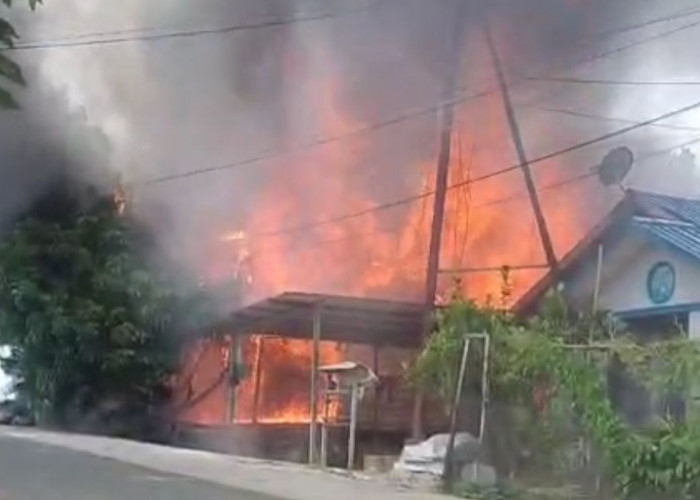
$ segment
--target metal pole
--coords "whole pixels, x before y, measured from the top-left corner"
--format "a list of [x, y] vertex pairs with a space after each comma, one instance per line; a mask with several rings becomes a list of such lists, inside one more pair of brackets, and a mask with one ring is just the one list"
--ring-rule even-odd
[[317, 438], [318, 402], [318, 373], [320, 353], [320, 346], [322, 323], [322, 305], [320, 302], [314, 305], [313, 328], [313, 339], [311, 369], [310, 396], [310, 413], [309, 436], [309, 464], [314, 465], [317, 461]]
[[328, 445], [328, 436], [329, 414], [330, 397], [328, 393], [330, 383], [326, 383], [324, 391], [324, 405], [322, 426], [321, 433], [321, 453], [320, 462], [322, 468], [326, 468], [328, 463], [327, 453]]
[[487, 46], [492, 58], [502, 97], [504, 109], [509, 126], [513, 142], [523, 174], [526, 186], [531, 202], [547, 262], [556, 280], [559, 272], [557, 259], [540, 203], [537, 191], [521, 135], [516, 115], [512, 103], [499, 55], [494, 42], [486, 10], [486, 0], [482, 0], [484, 30]]
[[[455, 0], [454, 24], [448, 45], [448, 57], [446, 61], [442, 94], [442, 105], [440, 109], [441, 118], [434, 203], [429, 246], [426, 280], [426, 292], [425, 301], [426, 309], [424, 321], [424, 337], [428, 336], [430, 332], [431, 318], [436, 296], [446, 197], [451, 156], [452, 134], [454, 123], [454, 97], [457, 85], [457, 79], [460, 69], [459, 58], [463, 35], [466, 1], [462, 0]], [[423, 433], [422, 416], [423, 396], [422, 392], [418, 390], [414, 403], [412, 430], [413, 438], [420, 438]]]
[[484, 334], [484, 357], [482, 367], [482, 391], [481, 414], [480, 420], [479, 441], [481, 445], [485, 434], [486, 416], [486, 410], [489, 403], [489, 386], [488, 375], [489, 377], [490, 347], [491, 342], [489, 334]]
[[[374, 389], [373, 406], [373, 421], [372, 425], [373, 429], [373, 439], [376, 443], [378, 439], [379, 429], [379, 386], [375, 385]], [[375, 375], [379, 378], [379, 347], [375, 344], [373, 347], [373, 370]]]
[[254, 397], [252, 415], [252, 422], [257, 424], [259, 412], [260, 398], [262, 364], [264, 349], [264, 337], [259, 335], [256, 349], [255, 368]]
[[595, 282], [593, 295], [592, 310], [594, 313], [597, 312], [599, 305], [599, 299], [601, 283], [602, 275], [602, 270], [604, 255], [604, 248], [602, 242], [598, 246], [597, 264]]
[[452, 485], [454, 477], [453, 465], [454, 445], [456, 434], [456, 430], [463, 387], [471, 341], [469, 337], [465, 337], [458, 377], [454, 395], [453, 402], [450, 414], [450, 421], [449, 438], [447, 447], [443, 472], [443, 477], [445, 484], [449, 491]]
[[358, 406], [358, 388], [357, 384], [353, 384], [351, 388], [351, 403], [350, 424], [349, 431], [348, 454], [348, 463], [347, 467], [349, 471], [354, 469], [356, 437], [357, 414]]

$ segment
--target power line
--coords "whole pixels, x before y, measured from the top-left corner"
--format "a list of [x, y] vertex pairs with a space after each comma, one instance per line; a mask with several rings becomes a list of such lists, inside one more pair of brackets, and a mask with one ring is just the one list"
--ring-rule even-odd
[[[377, 234], [396, 234], [405, 227], [400, 225], [389, 229], [383, 229], [366, 232], [354, 233], [352, 235], [335, 238], [318, 242], [313, 246], [304, 248], [303, 250], [309, 250], [326, 245], [344, 242], [360, 237], [369, 236]], [[543, 192], [560, 188], [598, 175], [596, 171], [590, 172], [550, 184], [538, 188], [538, 192]], [[520, 193], [511, 196], [500, 198], [471, 206], [470, 209], [478, 209], [506, 203], [521, 198], [527, 198], [527, 194]], [[262, 247], [252, 247], [253, 254], [261, 250], [265, 250], [273, 248], [278, 248], [278, 245], [269, 245]]]
[[[178, 29], [177, 27], [155, 26], [150, 27], [128, 28], [115, 29], [96, 32], [89, 32], [61, 35], [54, 38], [45, 39], [23, 40], [20, 46], [48, 45], [52, 45], [75, 40], [80, 40], [118, 36], [145, 33], [161, 32]], [[180, 28], [180, 31], [198, 31], [216, 29], [223, 29], [221, 28], [208, 28], [186, 29]], [[303, 18], [313, 15], [309, 12], [307, 13], [296, 13]], [[270, 12], [265, 17], [273, 17]]]
[[[351, 240], [355, 240], [359, 237], [371, 236], [377, 234], [397, 234], [403, 229], [404, 225], [400, 225], [390, 229], [372, 231], [359, 233], [354, 233], [350, 235], [332, 239], [320, 241], [313, 245], [299, 250], [304, 252], [308, 251], [317, 250], [328, 245], [340, 243]], [[598, 165], [589, 168], [587, 172], [545, 185], [537, 189], [541, 193], [556, 190], [598, 176]], [[635, 165], [639, 165], [658, 156], [664, 155], [681, 148], [687, 147], [695, 144], [700, 143], [700, 135], [690, 140], [650, 152], [642, 155], [636, 160]], [[471, 209], [475, 210], [505, 204], [520, 199], [527, 199], [528, 193], [519, 193], [513, 195], [502, 197], [472, 206]], [[264, 252], [273, 248], [277, 248], [279, 245], [269, 245], [261, 247], [253, 247], [252, 250], [254, 256]]]
[[[385, 120], [369, 123], [350, 132], [326, 137], [286, 149], [264, 152], [260, 154], [246, 159], [219, 165], [172, 174], [134, 182], [132, 185], [150, 185], [169, 182], [194, 176], [223, 171], [254, 164], [310, 149], [338, 142], [354, 137], [386, 128], [417, 118], [435, 113], [447, 105], [461, 105], [467, 102], [490, 96], [499, 93], [499, 87], [495, 85], [465, 96], [446, 101], [436, 103], [429, 106], [409, 111]], [[566, 66], [572, 67], [609, 57], [620, 52], [676, 33], [681, 30], [687, 29], [699, 25], [700, 21], [643, 39], [611, 51], [603, 52]], [[515, 83], [526, 82], [527, 78], [517, 78]], [[458, 92], [466, 92], [467, 88], [461, 88]], [[510, 82], [511, 86], [515, 82]]]
[[586, 57], [582, 59], [581, 64], [586, 64], [597, 60], [606, 58], [624, 51], [632, 49], [644, 44], [671, 36], [678, 33], [700, 26], [700, 20], [698, 20], [659, 33], [645, 38], [640, 39], [610, 50], [600, 52], [591, 56]]
[[[700, 20], [667, 30], [648, 37], [640, 39], [624, 45], [588, 56], [582, 58], [573, 64], [567, 65], [569, 70], [614, 56], [626, 51], [636, 48], [642, 45], [662, 39], [693, 28], [700, 26]], [[528, 100], [526, 104], [535, 104], [551, 96], [552, 92], [550, 91], [543, 96]], [[526, 76], [520, 79], [520, 81], [527, 81]]]
[[544, 270], [549, 269], [549, 264], [525, 264], [523, 265], [517, 265], [511, 266], [507, 265], [499, 266], [472, 267], [466, 268], [442, 269], [438, 271], [441, 274], [464, 274], [485, 273], [518, 271], [537, 270]]
[[[580, 142], [575, 144], [552, 152], [535, 158], [529, 161], [531, 165], [543, 162], [553, 158], [567, 154], [610, 139], [653, 124], [660, 121], [679, 115], [700, 107], [700, 100], [690, 105], [665, 113], [654, 118], [643, 121], [585, 141]], [[480, 177], [472, 179], [471, 182], [477, 182], [509, 172], [520, 168], [519, 164], [483, 175]], [[450, 185], [450, 188], [458, 187], [460, 183]]]
[[[304, 223], [295, 226], [259, 233], [254, 236], [261, 237], [272, 237], [284, 234], [300, 232], [334, 223], [361, 217], [368, 214], [409, 204], [434, 195], [434, 190], [429, 191], [390, 202], [369, 207], [362, 210], [341, 215], [336, 217]], [[534, 165], [567, 154], [630, 132], [700, 107], [700, 101], [682, 108], [665, 113], [654, 118], [637, 123], [600, 136], [565, 147], [535, 158], [529, 161], [530, 165]], [[479, 182], [502, 175], [521, 168], [520, 164], [515, 164], [468, 180], [451, 184], [446, 188], [449, 190]]]
[[530, 81], [542, 82], [575, 84], [590, 85], [615, 86], [700, 86], [700, 81], [633, 81], [619, 80], [597, 79], [590, 79], [567, 77], [545, 76], [525, 76], [524, 79]]
[[[545, 112], [570, 116], [614, 123], [619, 123], [636, 124], [638, 121], [628, 119], [597, 114], [575, 110], [533, 105], [522, 105], [521, 107]], [[658, 123], [649, 125], [654, 127], [679, 131], [696, 132], [700, 132], [700, 127], [696, 127], [683, 125]]]
[[[590, 168], [588, 172], [559, 181], [544, 186], [538, 189], [539, 192], [558, 189], [570, 185], [598, 176], [598, 165]], [[635, 165], [639, 165], [651, 159], [674, 151], [679, 149], [700, 143], [700, 135], [694, 138], [672, 146], [650, 152], [642, 155], [635, 160]], [[525, 193], [516, 194], [492, 200], [473, 206], [472, 209], [476, 209], [485, 208], [506, 203], [518, 199], [524, 199], [529, 196]]]
[[[320, 20], [333, 14], [326, 14], [304, 15], [293, 19], [264, 22], [259, 23], [217, 28], [207, 28], [192, 30], [184, 30], [170, 33], [150, 34], [155, 31], [162, 31], [168, 29], [164, 27], [130, 28], [67, 35], [47, 40], [35, 40], [16, 45], [13, 50], [25, 50], [80, 46], [85, 45], [107, 44], [153, 40], [157, 39], [225, 33], [231, 31], [264, 28], [288, 23]], [[598, 43], [602, 40], [631, 31], [700, 14], [700, 8], [686, 8], [671, 14], [617, 29], [602, 32], [592, 37], [594, 43]], [[105, 37], [120, 37], [104, 40], [90, 40], [79, 43], [73, 43], [77, 40]], [[347, 11], [348, 14], [365, 10], [369, 7], [363, 7], [353, 11]], [[130, 35], [144, 33], [144, 35], [127, 37], [121, 35]]]
[[615, 29], [600, 33], [596, 36], [599, 40], [608, 38], [654, 25], [686, 18], [700, 13], [700, 7], [685, 8], [672, 14], [645, 21], [619, 29]]
[[253, 157], [230, 163], [195, 170], [187, 171], [141, 181], [133, 184], [140, 185], [149, 185], [167, 182], [175, 180], [249, 165], [277, 158], [345, 140], [389, 127], [413, 119], [435, 113], [445, 105], [454, 105], [481, 98], [491, 94], [491, 90], [484, 90], [469, 95], [410, 111], [388, 119], [367, 124], [345, 133], [325, 137], [285, 149], [265, 152]]
[[[271, 20], [262, 22], [238, 24], [230, 26], [215, 28], [177, 31], [166, 33], [146, 33], [134, 36], [126, 36], [129, 30], [124, 31], [124, 36], [103, 39], [87, 40], [75, 40], [67, 39], [44, 43], [35, 43], [19, 44], [3, 50], [10, 51], [21, 51], [42, 50], [73, 47], [82, 47], [112, 45], [117, 44], [139, 42], [151, 42], [170, 39], [183, 38], [189, 38], [202, 36], [226, 34], [236, 32], [272, 28], [294, 24], [324, 20], [362, 12], [369, 10], [371, 6], [343, 11], [294, 17], [286, 19]], [[96, 36], [100, 36], [99, 32]]]

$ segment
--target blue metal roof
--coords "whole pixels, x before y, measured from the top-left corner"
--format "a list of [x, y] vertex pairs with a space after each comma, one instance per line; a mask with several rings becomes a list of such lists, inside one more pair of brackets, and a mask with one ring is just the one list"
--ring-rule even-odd
[[700, 260], [700, 227], [693, 224], [684, 222], [642, 218], [636, 217], [633, 221], [633, 225], [639, 228], [669, 244], [675, 248], [699, 260]]
[[[561, 272], [565, 273], [589, 254], [590, 246], [609, 234], [621, 235], [619, 230], [620, 224], [630, 225], [696, 259], [700, 260], [700, 199], [683, 198], [628, 189], [625, 197], [607, 217], [560, 261]], [[514, 309], [521, 312], [530, 311], [547, 290], [554, 282], [554, 275], [550, 272], [531, 288], [516, 304]]]
[[665, 195], [638, 191], [634, 191], [634, 199], [643, 207], [650, 207], [658, 209], [672, 217], [681, 219], [696, 225], [700, 227], [700, 199], [695, 199], [676, 197]]

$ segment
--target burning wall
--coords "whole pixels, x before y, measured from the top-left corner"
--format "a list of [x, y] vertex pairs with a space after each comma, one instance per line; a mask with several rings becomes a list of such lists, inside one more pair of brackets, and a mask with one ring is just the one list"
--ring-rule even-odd
[[[235, 421], [239, 423], [260, 423], [264, 424], [309, 422], [310, 416], [310, 384], [311, 346], [310, 341], [258, 335], [247, 338], [243, 347], [243, 356], [250, 370], [249, 375], [237, 389]], [[320, 364], [333, 364], [343, 360], [343, 347], [339, 344], [322, 341], [320, 349]], [[323, 405], [319, 403], [318, 410], [320, 415]]]
[[229, 391], [228, 387], [228, 352], [229, 346], [227, 341], [204, 340], [196, 343], [186, 352], [181, 372], [174, 382], [175, 386], [176, 404], [179, 409], [179, 419], [184, 422], [203, 425], [223, 425], [227, 423]]

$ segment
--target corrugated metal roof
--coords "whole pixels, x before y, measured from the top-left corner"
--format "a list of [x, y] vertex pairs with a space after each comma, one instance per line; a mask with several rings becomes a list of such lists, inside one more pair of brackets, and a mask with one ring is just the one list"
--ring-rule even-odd
[[[700, 260], [700, 199], [683, 198], [634, 190], [630, 189], [610, 214], [606, 217], [577, 245], [560, 261], [560, 271], [563, 275], [575, 266], [583, 259], [591, 255], [591, 246], [623, 224], [631, 224], [687, 254]], [[542, 297], [555, 281], [551, 271], [532, 287], [515, 305], [514, 310], [521, 313], [531, 312]]]
[[676, 221], [642, 218], [636, 217], [633, 222], [634, 226], [640, 228], [667, 243], [693, 257], [700, 260], [700, 227], [693, 224]]
[[697, 200], [688, 198], [675, 197], [667, 195], [644, 192], [638, 191], [634, 191], [635, 201], [643, 207], [645, 206], [659, 209], [671, 216], [685, 220], [694, 224], [700, 227], [700, 199]]
[[292, 292], [288, 292], [250, 305], [234, 312], [224, 326], [227, 331], [237, 333], [270, 333], [283, 337], [312, 339], [315, 311], [319, 311], [322, 331], [321, 339], [339, 342], [416, 348], [422, 344], [425, 308], [425, 304], [362, 298]]

